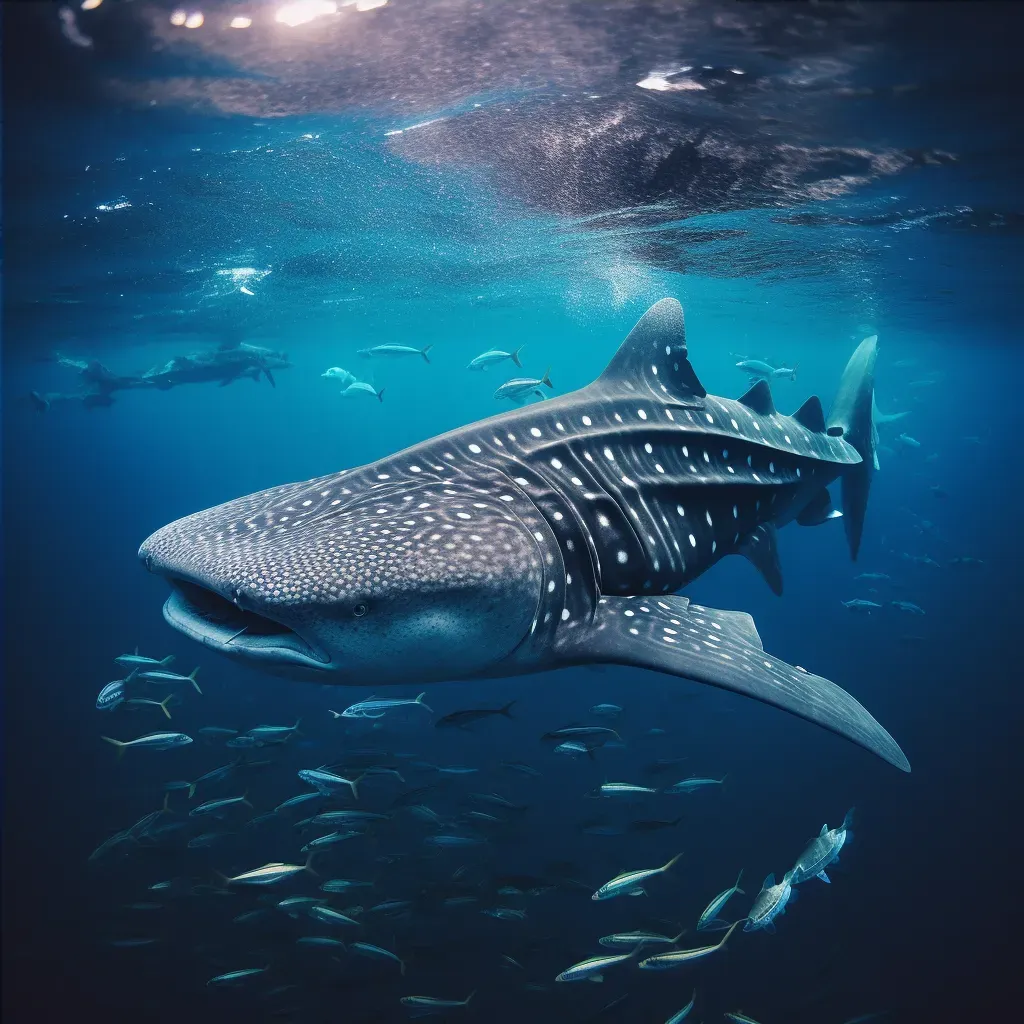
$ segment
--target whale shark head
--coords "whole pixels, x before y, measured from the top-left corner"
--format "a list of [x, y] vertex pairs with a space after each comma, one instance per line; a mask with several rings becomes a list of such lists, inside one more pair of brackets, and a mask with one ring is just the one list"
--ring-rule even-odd
[[173, 590], [163, 609], [168, 623], [205, 646], [275, 673], [344, 684], [386, 684], [418, 679], [453, 679], [486, 673], [511, 654], [529, 633], [540, 599], [542, 579], [541, 557], [534, 534], [494, 496], [439, 486], [437, 480], [398, 489], [380, 481], [382, 463], [371, 474], [345, 473], [262, 491], [177, 520], [151, 535], [138, 552], [148, 569], [167, 578]]

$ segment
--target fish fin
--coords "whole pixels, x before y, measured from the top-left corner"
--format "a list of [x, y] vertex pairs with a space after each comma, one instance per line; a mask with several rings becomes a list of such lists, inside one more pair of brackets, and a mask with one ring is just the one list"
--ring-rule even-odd
[[[550, 366], [545, 370], [540, 382], [548, 387], [553, 389], [553, 385], [549, 378]], [[537, 393], [543, 398], [543, 393], [538, 391]]]
[[420, 354], [426, 363], [431, 363], [428, 354], [429, 350], [434, 347], [433, 344], [429, 344], [420, 350]]
[[270, 384], [272, 388], [276, 388], [276, 382], [269, 368], [263, 366], [263, 372], [267, 380]]
[[639, 320], [622, 343], [600, 377], [588, 387], [604, 395], [620, 395], [625, 391], [634, 394], [645, 392], [660, 399], [669, 398], [692, 408], [701, 408], [707, 393], [697, 376], [688, 358], [683, 309], [676, 299], [666, 298], [652, 305]]
[[820, 837], [826, 834], [828, 830], [827, 823], [822, 825], [822, 827], [818, 835]]
[[683, 855], [682, 850], [681, 852], [672, 857], [667, 863], [660, 868], [661, 873], [669, 870], [680, 860]]
[[862, 341], [846, 365], [827, 419], [827, 432], [830, 436], [841, 437], [855, 449], [861, 457], [861, 463], [844, 468], [841, 488], [845, 527], [851, 559], [857, 561], [874, 464], [877, 443], [872, 414], [874, 403], [874, 371], [877, 354], [877, 336], [872, 336]]
[[139, 671], [139, 667], [134, 667], [124, 681], [126, 683], [131, 682]]
[[241, 802], [251, 809], [255, 809], [249, 800], [248, 802], [248, 790], [246, 790], [243, 795]]
[[316, 849], [308, 852], [304, 870], [315, 877], [320, 877], [312, 868], [312, 862], [317, 853]]
[[831, 497], [827, 488], [821, 488], [810, 500], [801, 512], [796, 517], [797, 524], [804, 527], [820, 525], [835, 518], [839, 518], [842, 514], [833, 508]]
[[433, 713], [433, 709], [428, 705], [427, 705], [423, 699], [426, 695], [426, 690], [416, 697], [416, 703], [421, 705], [429, 711], [427, 712]]
[[825, 883], [830, 884], [830, 879], [824, 870], [822, 870], [815, 876]]
[[379, 402], [384, 402], [382, 397], [386, 388], [382, 388], [380, 391], [376, 392], [376, 396]]
[[604, 979], [602, 974], [598, 973], [598, 974], [589, 975], [587, 980], [592, 983], [602, 983]]
[[760, 415], [769, 416], [776, 412], [769, 384], [765, 379], [759, 377], [738, 401], [752, 411]]
[[191, 800], [194, 796], [196, 788], [196, 782], [190, 782], [188, 788], [188, 799]]
[[343, 717], [343, 715], [331, 709], [328, 709], [329, 713], [336, 719]]
[[[640, 605], [640, 599], [601, 597], [589, 629], [580, 628], [556, 640], [556, 654], [563, 664], [606, 663], [642, 667], [738, 692], [789, 712], [846, 737], [904, 771], [911, 770], [906, 758], [888, 732], [851, 696], [831, 681], [790, 665], [764, 652], [751, 616], [741, 612], [713, 609], [689, 603], [685, 597], [667, 595], [649, 600], [650, 612], [627, 618], [623, 613]], [[687, 640], [691, 629], [702, 641], [714, 635], [715, 648]], [[666, 635], [664, 628], [678, 631]]]
[[161, 666], [165, 667], [173, 663], [175, 659], [175, 655], [169, 655], [157, 663]]
[[168, 720], [172, 717], [167, 707], [168, 702], [172, 699], [174, 693], [170, 693], [163, 701], [158, 702], [161, 709]]
[[517, 701], [515, 700], [511, 700], [505, 705], [500, 709], [499, 713], [505, 717], [510, 718], [514, 717], [510, 713], [511, 709]]
[[520, 359], [520, 354], [524, 346], [521, 346], [515, 350], [509, 355], [514, 364], [520, 368], [523, 366]]
[[196, 680], [196, 676], [199, 670], [198, 666], [189, 674], [188, 678], [196, 692], [202, 695], [202, 692]]
[[113, 745], [117, 748], [118, 757], [119, 761], [123, 756], [124, 752], [128, 745], [126, 742], [121, 741], [105, 736], [100, 737], [105, 741]]
[[738, 874], [736, 882], [734, 886], [737, 892], [741, 894], [745, 894], [742, 889], [739, 888], [740, 882], [745, 869], [741, 869]]
[[855, 808], [851, 807], [845, 815], [840, 829], [847, 832], [853, 824]]
[[763, 930], [771, 934], [776, 934], [776, 928], [773, 922], [768, 922], [763, 926]]
[[765, 879], [762, 886], [762, 889], [766, 889], [770, 888], [776, 884], [774, 873], [770, 873]]
[[763, 523], [752, 532], [739, 548], [739, 552], [750, 561], [761, 575], [775, 596], [781, 596], [783, 589], [782, 573], [778, 552], [776, 527], [769, 523]]

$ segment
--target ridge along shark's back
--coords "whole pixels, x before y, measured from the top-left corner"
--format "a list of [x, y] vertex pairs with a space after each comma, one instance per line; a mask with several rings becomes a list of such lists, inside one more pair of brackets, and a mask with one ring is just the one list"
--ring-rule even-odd
[[745, 693], [836, 731], [904, 769], [909, 767], [895, 742], [861, 706], [834, 684], [765, 655], [753, 621], [744, 613], [698, 608], [676, 592], [726, 554], [745, 554], [778, 593], [782, 586], [774, 530], [793, 520], [812, 526], [833, 517], [827, 485], [861, 463], [861, 456], [841, 437], [828, 435], [818, 399], [809, 399], [791, 418], [776, 413], [768, 385], [761, 381], [737, 401], [707, 395], [688, 359], [681, 306], [668, 298], [653, 306], [630, 333], [598, 380], [577, 392], [462, 427], [360, 469], [261, 492], [170, 524], [147, 540], [139, 553], [149, 568], [170, 578], [174, 591], [164, 610], [168, 622], [210, 647], [274, 670], [283, 668], [354, 685], [506, 676], [598, 661], [636, 665]]

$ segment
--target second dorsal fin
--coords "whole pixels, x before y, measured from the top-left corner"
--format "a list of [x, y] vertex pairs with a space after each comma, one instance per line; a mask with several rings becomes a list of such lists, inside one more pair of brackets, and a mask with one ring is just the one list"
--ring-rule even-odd
[[771, 415], [776, 411], [769, 386], [766, 380], [760, 378], [739, 400], [740, 404], [761, 415]]
[[660, 398], [693, 407], [702, 407], [706, 392], [688, 359], [682, 306], [676, 299], [665, 298], [651, 306], [622, 343], [603, 373], [590, 387], [601, 390], [607, 394], [635, 393], [640, 395], [653, 393]]
[[821, 402], [817, 396], [810, 396], [791, 417], [811, 432], [825, 434], [825, 421]]

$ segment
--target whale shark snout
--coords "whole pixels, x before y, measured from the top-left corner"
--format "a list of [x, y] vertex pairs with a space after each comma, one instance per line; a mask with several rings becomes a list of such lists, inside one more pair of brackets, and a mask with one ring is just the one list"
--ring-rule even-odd
[[268, 490], [185, 517], [158, 530], [142, 544], [138, 555], [148, 570], [166, 578], [172, 589], [163, 611], [167, 623], [209, 648], [277, 674], [352, 685], [372, 685], [406, 681], [411, 673], [448, 679], [484, 672], [513, 652], [530, 630], [540, 598], [543, 572], [535, 535], [495, 500], [434, 487], [398, 494], [377, 480], [354, 481], [349, 473], [330, 478]]

